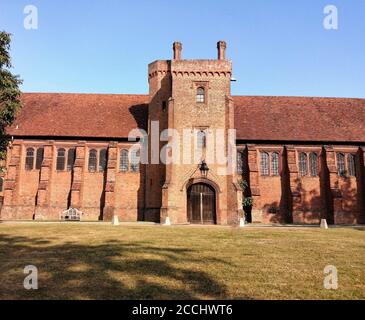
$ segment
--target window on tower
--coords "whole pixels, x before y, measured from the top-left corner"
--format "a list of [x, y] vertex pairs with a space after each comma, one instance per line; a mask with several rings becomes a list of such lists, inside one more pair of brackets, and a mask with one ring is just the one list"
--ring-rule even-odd
[[198, 89], [197, 87], [196, 102], [199, 103], [204, 103], [205, 101], [205, 89], [203, 87], [199, 87]]

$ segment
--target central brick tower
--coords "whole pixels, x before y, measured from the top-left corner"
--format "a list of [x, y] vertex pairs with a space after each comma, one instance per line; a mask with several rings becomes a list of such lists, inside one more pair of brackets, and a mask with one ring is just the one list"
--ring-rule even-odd
[[[235, 168], [235, 147], [229, 144], [229, 137], [234, 127], [234, 107], [230, 92], [232, 72], [232, 62], [225, 59], [226, 44], [223, 40], [217, 43], [218, 58], [214, 60], [182, 60], [182, 44], [178, 42], [173, 43], [173, 60], [161, 60], [151, 63], [148, 68], [150, 101], [149, 106], [149, 158], [149, 163], [146, 167], [146, 179], [145, 220], [165, 222], [167, 217], [172, 223], [204, 223], [233, 224], [237, 223], [241, 209], [241, 193], [237, 183], [237, 176]], [[226, 164], [223, 160], [231, 153], [232, 157]], [[208, 165], [209, 170], [201, 170], [204, 162]], [[235, 142], [235, 136], [230, 140]], [[164, 157], [168, 161], [161, 161]]]

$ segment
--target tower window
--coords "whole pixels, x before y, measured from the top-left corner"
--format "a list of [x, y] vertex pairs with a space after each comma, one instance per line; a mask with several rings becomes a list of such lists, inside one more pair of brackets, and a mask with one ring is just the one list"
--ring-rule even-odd
[[204, 103], [205, 101], [205, 89], [203, 87], [199, 87], [198, 89], [197, 87], [196, 102], [199, 103]]
[[201, 130], [197, 132], [197, 146], [200, 151], [203, 151], [206, 147], [206, 135], [205, 131]]
[[167, 103], [168, 102], [164, 101], [162, 103], [162, 110], [164, 113], [167, 109]]
[[94, 172], [96, 171], [97, 163], [97, 151], [95, 149], [91, 149], [93, 150], [90, 150], [89, 155], [88, 168], [89, 172]]
[[34, 162], [34, 149], [32, 148], [27, 148], [26, 150], [26, 154], [25, 169], [28, 170], [33, 170]]

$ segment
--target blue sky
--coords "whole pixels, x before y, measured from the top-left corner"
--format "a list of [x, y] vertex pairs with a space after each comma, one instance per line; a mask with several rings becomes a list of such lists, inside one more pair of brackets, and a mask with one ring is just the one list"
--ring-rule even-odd
[[[237, 1], [203, 0], [196, 1], [140, 0], [131, 1], [113, 0], [51, 0], [0, 0], [0, 29], [13, 33], [12, 52], [14, 71], [25, 80], [21, 90], [28, 92], [148, 93], [147, 64], [157, 59], [170, 59], [172, 55], [172, 42], [179, 39], [183, 44], [183, 57], [188, 59], [199, 58], [216, 58], [216, 41], [227, 40], [227, 57], [233, 60], [234, 74], [238, 81], [232, 84], [232, 93], [236, 95], [281, 95], [304, 96], [365, 97], [365, 0], [265, 0]], [[338, 11], [338, 30], [327, 30], [323, 27], [324, 7], [329, 4], [337, 5]], [[23, 9], [28, 3], [38, 7], [38, 30], [26, 30], [23, 25], [24, 16]]]

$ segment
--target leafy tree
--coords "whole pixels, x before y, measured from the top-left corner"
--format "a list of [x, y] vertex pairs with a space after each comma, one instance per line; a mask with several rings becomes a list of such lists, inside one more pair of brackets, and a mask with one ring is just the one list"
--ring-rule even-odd
[[240, 186], [243, 193], [242, 205], [244, 210], [244, 214], [247, 221], [247, 210], [248, 208], [253, 206], [253, 199], [251, 196], [247, 196], [245, 191], [246, 191], [249, 186], [248, 182], [245, 180], [242, 180], [238, 181], [239, 185]]
[[6, 151], [9, 141], [9, 137], [6, 133], [6, 127], [13, 123], [17, 110], [21, 107], [19, 86], [22, 82], [17, 75], [14, 75], [9, 71], [12, 66], [9, 51], [10, 49], [11, 35], [3, 31], [0, 31], [0, 160], [4, 160], [6, 156]]

